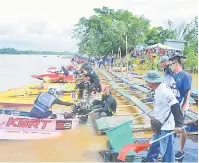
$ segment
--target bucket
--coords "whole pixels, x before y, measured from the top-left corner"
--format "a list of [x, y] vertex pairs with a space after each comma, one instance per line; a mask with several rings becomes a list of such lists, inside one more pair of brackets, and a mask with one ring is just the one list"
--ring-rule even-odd
[[[129, 120], [131, 121], [127, 121], [107, 131], [106, 130], [106, 134], [109, 140], [110, 144], [114, 151], [115, 152], [119, 153], [124, 146], [128, 144], [132, 144], [134, 139], [133, 138], [132, 130], [131, 125], [132, 123], [131, 122], [133, 121]], [[129, 152], [128, 155], [134, 155], [134, 152]]]

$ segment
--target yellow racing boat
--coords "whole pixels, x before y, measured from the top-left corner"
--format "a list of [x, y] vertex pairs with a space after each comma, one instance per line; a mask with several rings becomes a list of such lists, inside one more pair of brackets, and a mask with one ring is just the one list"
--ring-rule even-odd
[[14, 88], [1, 93], [0, 94], [0, 106], [5, 106], [3, 107], [10, 106], [32, 106], [37, 96], [40, 92], [44, 92], [48, 91], [49, 88], [55, 88], [61, 91], [74, 91], [69, 93], [64, 93], [58, 98], [61, 100], [69, 102], [74, 102], [77, 98], [77, 94], [75, 91], [75, 83], [64, 83], [66, 84], [58, 83], [43, 83], [41, 84], [29, 84], [20, 88]]

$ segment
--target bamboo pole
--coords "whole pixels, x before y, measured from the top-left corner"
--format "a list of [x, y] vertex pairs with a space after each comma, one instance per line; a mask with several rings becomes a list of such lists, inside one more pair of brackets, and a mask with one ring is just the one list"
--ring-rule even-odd
[[126, 68], [127, 72], [127, 78], [129, 78], [128, 71], [129, 71], [128, 68], [128, 47], [127, 34], [126, 37], [126, 53], [127, 65], [127, 70]]

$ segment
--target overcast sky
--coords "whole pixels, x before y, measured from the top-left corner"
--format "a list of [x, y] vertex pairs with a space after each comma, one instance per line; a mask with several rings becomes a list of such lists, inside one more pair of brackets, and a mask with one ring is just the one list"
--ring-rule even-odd
[[79, 18], [84, 17], [90, 17], [93, 13], [93, 8], [101, 8], [103, 5], [113, 9], [126, 9], [137, 15], [143, 15], [150, 20], [152, 26], [165, 26], [168, 19], [178, 23], [182, 21], [189, 22], [196, 16], [198, 15], [198, 4], [197, 0], [0, 0], [0, 48], [7, 47], [13, 47], [17, 49], [26, 50], [30, 49], [33, 50], [67, 51], [77, 51], [76, 40], [71, 39], [72, 34], [71, 30], [74, 24], [78, 23]]

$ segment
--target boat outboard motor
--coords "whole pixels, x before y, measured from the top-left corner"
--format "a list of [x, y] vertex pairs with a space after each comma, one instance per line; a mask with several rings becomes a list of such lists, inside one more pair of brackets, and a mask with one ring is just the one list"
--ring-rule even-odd
[[80, 120], [85, 121], [83, 122], [87, 121], [88, 115], [88, 113], [92, 111], [92, 110], [88, 105], [86, 100], [82, 100], [80, 101], [76, 104], [72, 106], [73, 114], [77, 116]]

